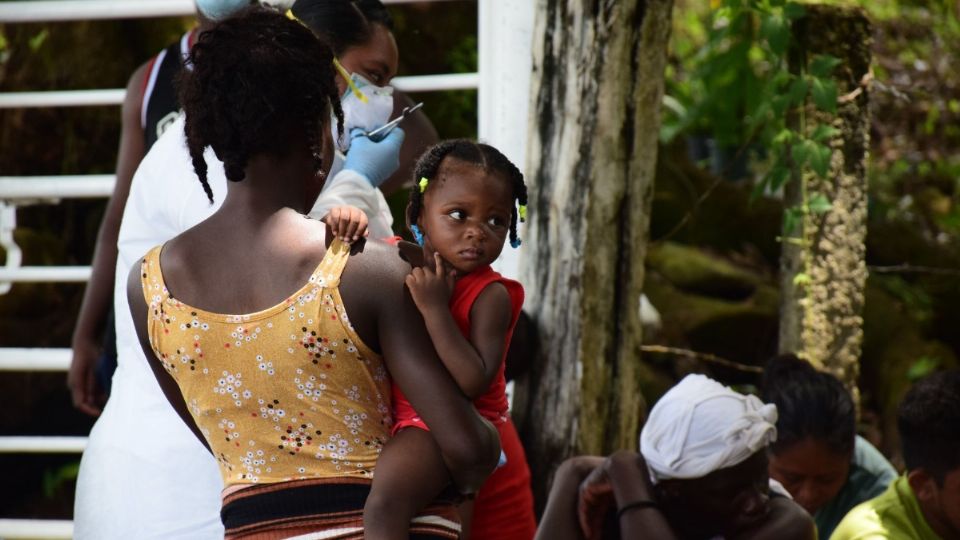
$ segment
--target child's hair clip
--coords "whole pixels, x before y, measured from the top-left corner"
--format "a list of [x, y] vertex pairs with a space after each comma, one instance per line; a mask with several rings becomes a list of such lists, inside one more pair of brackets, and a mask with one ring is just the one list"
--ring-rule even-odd
[[525, 222], [526, 221], [527, 213], [527, 206], [525, 205], [519, 205], [518, 210], [519, 221], [521, 222]]
[[429, 182], [428, 178], [422, 176], [418, 184], [420, 193], [424, 193], [427, 188]]
[[511, 239], [510, 243], [512, 248], [516, 249], [519, 248], [522, 242], [519, 238], [514, 238], [516, 239]]

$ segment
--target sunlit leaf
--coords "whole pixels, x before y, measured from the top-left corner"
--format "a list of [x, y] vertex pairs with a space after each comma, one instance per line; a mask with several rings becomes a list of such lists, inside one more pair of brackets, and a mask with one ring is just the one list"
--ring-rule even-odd
[[830, 163], [832, 152], [829, 147], [822, 144], [811, 141], [806, 141], [810, 144], [807, 145], [808, 157], [811, 168], [821, 177], [826, 177], [829, 171]]
[[810, 74], [818, 78], [825, 78], [830, 76], [837, 66], [841, 64], [841, 60], [840, 59], [830, 55], [815, 55], [811, 61], [809, 67]]
[[837, 99], [837, 89], [835, 81], [816, 78], [814, 78], [811, 89], [811, 97], [818, 108], [824, 111], [832, 113], [836, 111]]
[[820, 215], [824, 214], [832, 209], [832, 203], [825, 195], [818, 193], [811, 198], [807, 204], [809, 212], [816, 215]]
[[811, 136], [812, 139], [818, 142], [822, 142], [836, 137], [841, 132], [832, 126], [825, 124], [821, 124], [816, 126]]
[[790, 28], [786, 21], [782, 16], [773, 14], [763, 16], [761, 24], [761, 37], [767, 40], [773, 53], [778, 56], [785, 54], [790, 38]]
[[803, 217], [803, 213], [801, 209], [796, 207], [791, 207], [784, 210], [783, 219], [784, 219], [783, 228], [784, 236], [790, 236], [799, 226]]

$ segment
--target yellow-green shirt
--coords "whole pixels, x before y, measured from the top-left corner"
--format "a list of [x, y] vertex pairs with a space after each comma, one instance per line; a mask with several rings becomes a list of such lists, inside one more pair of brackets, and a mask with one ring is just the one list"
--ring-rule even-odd
[[916, 498], [905, 476], [901, 476], [889, 486], [884, 493], [853, 508], [844, 518], [831, 535], [830, 540], [877, 540], [881, 539], [942, 540], [925, 521]]

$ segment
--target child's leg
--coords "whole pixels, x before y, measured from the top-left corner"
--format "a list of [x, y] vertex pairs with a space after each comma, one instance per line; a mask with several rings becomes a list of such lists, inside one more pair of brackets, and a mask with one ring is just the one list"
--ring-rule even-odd
[[451, 481], [438, 447], [429, 432], [412, 426], [401, 430], [387, 443], [377, 461], [373, 483], [364, 510], [364, 531], [366, 540], [407, 540], [409, 536], [410, 521], [420, 511], [433, 501]]

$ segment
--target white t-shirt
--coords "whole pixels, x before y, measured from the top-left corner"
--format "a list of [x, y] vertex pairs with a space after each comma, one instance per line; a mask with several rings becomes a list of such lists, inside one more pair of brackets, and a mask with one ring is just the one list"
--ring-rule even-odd
[[[112, 395], [90, 434], [89, 443], [83, 455], [77, 484], [74, 517], [76, 539], [223, 539], [224, 531], [220, 518], [222, 481], [216, 462], [167, 402], [140, 347], [128, 307], [126, 285], [129, 270], [150, 248], [163, 243], [209, 217], [225, 199], [227, 183], [222, 165], [209, 148], [205, 155], [208, 166], [208, 181], [214, 195], [214, 204], [210, 204], [196, 176], [185, 143], [182, 115], [152, 147], [135, 172], [120, 228], [114, 292], [118, 364], [112, 383]], [[367, 212], [371, 237], [392, 236], [392, 219], [382, 193], [359, 174], [345, 169], [329, 180], [310, 215], [319, 219], [334, 205], [351, 204]]]

